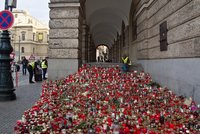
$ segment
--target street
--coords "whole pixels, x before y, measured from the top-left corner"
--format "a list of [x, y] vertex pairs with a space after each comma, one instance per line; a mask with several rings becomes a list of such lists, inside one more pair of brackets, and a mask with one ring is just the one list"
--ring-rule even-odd
[[[27, 75], [23, 75], [22, 72], [22, 66], [20, 66], [20, 68], [19, 72], [13, 72], [12, 74], [13, 78], [13, 82], [15, 89], [17, 86], [17, 81], [18, 83], [18, 87], [21, 86], [25, 85], [29, 85], [29, 73], [27, 69], [26, 74]], [[48, 73], [45, 75], [48, 76]], [[34, 82], [34, 78], [33, 76], [33, 80]]]
[[29, 75], [28, 70], [26, 75], [22, 75], [22, 73], [21, 68], [19, 72], [14, 72], [12, 73], [13, 79], [13, 83], [15, 88], [17, 84], [17, 80], [16, 82], [17, 78], [18, 75], [18, 86], [26, 85], [29, 84], [28, 78], [29, 80]]
[[[28, 78], [29, 76], [28, 70], [26, 75], [22, 75], [22, 71], [20, 67], [20, 71], [18, 72], [19, 80], [18, 87], [14, 87], [16, 89], [15, 92], [17, 99], [13, 101], [0, 102], [0, 134], [13, 134], [14, 132], [14, 125], [15, 125], [17, 120], [20, 120], [25, 110], [26, 110], [32, 107], [36, 101], [38, 101], [41, 91], [42, 87], [41, 89], [42, 82], [37, 82], [33, 84], [29, 84]], [[14, 79], [13, 84], [16, 86], [16, 74], [14, 71], [13, 74], [12, 73]]]

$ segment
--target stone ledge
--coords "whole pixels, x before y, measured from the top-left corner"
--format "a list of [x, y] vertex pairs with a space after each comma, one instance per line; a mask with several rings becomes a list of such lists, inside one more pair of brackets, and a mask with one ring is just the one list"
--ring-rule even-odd
[[81, 1], [79, 0], [50, 0], [52, 4], [53, 3], [79, 3]]
[[49, 8], [62, 8], [65, 7], [63, 8], [68, 7], [80, 7], [80, 3], [68, 3], [64, 2], [62, 3], [51, 3], [49, 4]]

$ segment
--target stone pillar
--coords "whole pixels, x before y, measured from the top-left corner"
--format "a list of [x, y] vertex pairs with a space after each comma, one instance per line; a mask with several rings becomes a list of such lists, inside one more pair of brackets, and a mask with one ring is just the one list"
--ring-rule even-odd
[[116, 42], [116, 62], [119, 62], [119, 51], [120, 47], [119, 46], [120, 44], [119, 39], [119, 35]]
[[119, 63], [121, 58], [122, 57], [123, 47], [123, 35], [120, 35], [119, 40], [120, 40], [119, 43]]
[[111, 59], [113, 63], [114, 61], [113, 62], [114, 56], [114, 44], [113, 43], [112, 48], [111, 52], [112, 50], [111, 54], [112, 52]]
[[109, 52], [108, 59], [111, 60], [112, 60], [113, 50], [113, 44], [112, 47], [109, 47]]
[[87, 42], [88, 38], [87, 40], [87, 27], [86, 22], [84, 19], [82, 26], [82, 62], [83, 64], [87, 62], [87, 46], [88, 48]]
[[88, 48], [89, 44], [88, 40], [89, 32], [88, 34], [89, 30], [89, 28], [87, 24], [86, 26], [86, 30], [85, 43], [86, 43], [85, 50], [85, 54], [86, 64], [88, 61]]
[[96, 62], [96, 50], [94, 42], [92, 38], [91, 34], [88, 34], [88, 60], [89, 58], [88, 62]]
[[79, 24], [81, 16], [80, 11], [80, 5], [79, 0], [51, 0], [51, 3], [49, 4], [50, 10], [50, 20], [49, 24], [50, 28], [49, 39], [49, 50], [48, 54], [49, 58], [48, 78], [52, 80], [60, 78], [65, 77], [70, 74], [75, 73], [78, 69], [81, 63], [80, 56], [81, 52], [80, 50], [79, 29]]
[[88, 38], [87, 36], [88, 39], [87, 44], [88, 42], [87, 52], [88, 56], [87, 59], [88, 57], [88, 62], [91, 62], [90, 57], [91, 57], [90, 52], [91, 40], [91, 34], [88, 34]]
[[91, 57], [90, 58], [91, 62], [96, 62], [96, 50], [95, 45], [93, 40], [92, 40], [90, 48], [90, 53]]
[[113, 60], [111, 61], [116, 62], [117, 62], [116, 58], [117, 56], [116, 52], [117, 54], [117, 41], [114, 41], [113, 52]]

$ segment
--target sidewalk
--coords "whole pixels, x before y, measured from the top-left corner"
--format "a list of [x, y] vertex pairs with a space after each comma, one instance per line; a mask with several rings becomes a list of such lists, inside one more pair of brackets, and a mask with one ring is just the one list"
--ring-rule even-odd
[[14, 134], [14, 133], [13, 129], [15, 124], [18, 119], [21, 119], [22, 115], [24, 112], [26, 110], [32, 107], [32, 106], [39, 98], [41, 90], [41, 87], [42, 83], [34, 83], [36, 84], [32, 84], [20, 85], [15, 91], [17, 98], [15, 101], [1, 102], [0, 103], [0, 134]]

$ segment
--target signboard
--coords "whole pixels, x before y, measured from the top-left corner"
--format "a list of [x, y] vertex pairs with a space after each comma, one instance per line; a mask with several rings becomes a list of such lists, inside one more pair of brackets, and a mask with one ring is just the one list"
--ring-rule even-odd
[[35, 56], [33, 55], [32, 54], [29, 58], [29, 60], [35, 60]]
[[8, 29], [13, 25], [14, 21], [14, 17], [12, 13], [13, 12], [11, 12], [7, 10], [3, 10], [5, 11], [1, 11], [0, 14], [0, 29], [3, 30], [7, 30]]

